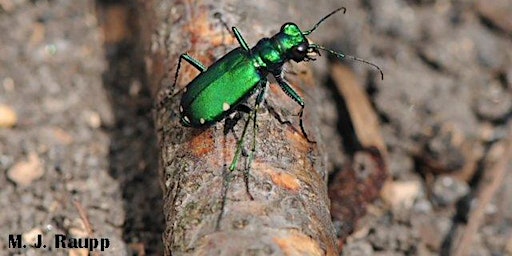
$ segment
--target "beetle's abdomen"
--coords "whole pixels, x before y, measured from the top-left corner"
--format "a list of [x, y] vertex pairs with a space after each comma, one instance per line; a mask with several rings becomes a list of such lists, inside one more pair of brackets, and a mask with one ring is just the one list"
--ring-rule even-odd
[[204, 72], [197, 76], [188, 86], [181, 100], [180, 109], [182, 123], [187, 126], [197, 127], [216, 122], [220, 120], [242, 101], [250, 96], [262, 78], [258, 71], [254, 66], [251, 58], [247, 52], [241, 48], [237, 48], [224, 56], [216, 62]]

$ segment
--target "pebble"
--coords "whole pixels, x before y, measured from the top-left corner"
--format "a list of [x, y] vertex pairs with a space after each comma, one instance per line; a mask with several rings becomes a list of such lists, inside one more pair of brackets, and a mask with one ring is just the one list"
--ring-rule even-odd
[[18, 120], [16, 112], [10, 107], [9, 106], [0, 104], [0, 128], [9, 128], [15, 126]]
[[459, 180], [447, 175], [440, 175], [435, 179], [433, 187], [433, 197], [435, 202], [442, 206], [446, 206], [450, 205], [454, 203], [462, 197], [468, 194], [470, 191], [469, 185], [463, 181]]
[[89, 249], [87, 248], [78, 248], [74, 249], [70, 249], [68, 255], [71, 256], [88, 256], [89, 254]]
[[475, 108], [477, 113], [483, 118], [490, 121], [499, 121], [505, 119], [512, 109], [512, 95], [505, 90], [498, 81], [491, 81], [486, 87], [477, 99]]
[[391, 183], [391, 191], [390, 198], [387, 198], [386, 201], [390, 202], [393, 208], [398, 209], [396, 208], [401, 208], [410, 209], [418, 197], [421, 190], [421, 186], [420, 182], [416, 181], [404, 181], [398, 182], [399, 181]]
[[41, 159], [39, 157], [36, 153], [30, 153], [27, 160], [20, 161], [15, 164], [9, 169], [7, 173], [7, 177], [12, 181], [16, 183], [17, 185], [26, 186], [30, 185], [33, 181], [38, 179], [42, 177], [44, 173], [44, 170]]
[[84, 112], [84, 116], [86, 121], [89, 126], [90, 127], [95, 129], [100, 127], [102, 123], [101, 120], [101, 118], [98, 112], [88, 110]]
[[34, 228], [30, 230], [23, 233], [22, 236], [23, 242], [26, 244], [35, 244], [38, 240], [38, 235], [42, 235], [43, 233], [42, 229], [38, 228]]

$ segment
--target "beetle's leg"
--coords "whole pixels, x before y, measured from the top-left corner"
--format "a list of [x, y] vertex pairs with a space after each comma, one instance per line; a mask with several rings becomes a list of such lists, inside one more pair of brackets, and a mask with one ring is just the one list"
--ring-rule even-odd
[[195, 59], [187, 53], [185, 53], [180, 55], [177, 67], [173, 84], [171, 88], [167, 93], [159, 102], [157, 105], [157, 108], [160, 109], [167, 100], [173, 96], [172, 93], [173, 90], [176, 85], [179, 72], [181, 65], [182, 60], [185, 60], [199, 71], [201, 72], [201, 73], [206, 71], [207, 69], [200, 61]]
[[175, 74], [174, 82], [172, 87], [174, 88], [176, 85], [182, 60], [184, 60], [201, 72], [201, 73], [206, 71], [207, 69], [200, 61], [195, 59], [187, 53], [185, 53], [180, 55], [177, 67]]
[[259, 107], [265, 98], [265, 95], [267, 91], [268, 87], [268, 81], [266, 79], [262, 81], [261, 80], [260, 85], [261, 87], [256, 99], [255, 106], [258, 107]]
[[265, 100], [266, 106], [269, 112], [270, 113], [277, 119], [280, 124], [293, 126], [292, 122], [288, 120], [284, 120], [275, 108], [271, 105]]
[[[216, 222], [216, 230], [220, 229], [220, 222], [222, 217], [224, 213], [224, 209], [227, 197], [228, 188], [232, 178], [233, 172], [236, 168], [242, 151], [243, 143], [247, 130], [250, 120], [253, 119], [253, 141], [251, 153], [249, 156], [248, 164], [248, 168], [245, 168], [244, 175], [244, 180], [246, 188], [246, 192], [250, 199], [250, 200], [254, 200], [254, 198], [250, 192], [249, 187], [249, 169], [251, 165], [253, 156], [255, 152], [256, 144], [256, 132], [257, 128], [256, 117], [257, 111], [260, 105], [264, 98], [265, 93], [267, 86], [267, 81], [263, 81], [259, 83], [265, 85], [258, 94], [256, 100], [255, 108], [249, 111], [249, 115], [243, 129], [242, 134], [240, 138], [237, 143], [237, 147], [235, 153], [235, 155], [229, 168], [229, 172], [223, 175], [224, 177], [223, 182], [222, 199], [221, 210]], [[249, 106], [244, 105], [244, 108]]]
[[229, 31], [230, 35], [232, 32], [232, 35], [236, 38], [238, 42], [244, 50], [249, 51], [250, 49], [248, 45], [238, 29], [236, 27], [232, 27], [232, 30], [230, 31], [228, 26], [226, 22], [222, 19], [222, 15], [220, 12], [216, 12], [214, 15], [215, 18], [219, 19], [219, 20], [224, 27], [225, 28]]
[[265, 97], [266, 92], [268, 87], [268, 82], [269, 81], [265, 80], [260, 82], [260, 90], [256, 98], [254, 110], [252, 110], [256, 113], [253, 115], [253, 141], [251, 150], [251, 154], [249, 155], [248, 166], [250, 168], [256, 149], [256, 139], [258, 127], [257, 120], [257, 112], [259, 108]]
[[222, 14], [219, 12], [215, 12], [213, 16], [218, 19], [223, 26], [228, 32], [229, 33], [231, 34], [231, 30], [230, 30], [228, 25], [227, 24], [222, 18]]
[[[219, 12], [215, 12], [213, 16], [218, 19], [222, 26], [227, 30], [229, 35], [235, 37], [233, 33], [230, 29], [228, 25], [222, 18], [222, 14]], [[222, 42], [225, 42], [225, 33], [222, 33]], [[223, 44], [224, 50], [224, 52], [227, 52], [227, 49], [226, 44]]]
[[237, 143], [237, 145], [234, 157], [231, 164], [229, 168], [230, 171], [234, 171], [236, 169], [240, 156], [242, 152], [243, 143], [248, 126], [249, 123], [255, 113], [255, 112], [253, 109], [249, 114], [249, 116], [244, 126], [241, 137], [240, 138]]
[[256, 98], [255, 105], [253, 112], [254, 112], [253, 117], [253, 134], [251, 151], [248, 157], [247, 164], [245, 170], [244, 177], [246, 188], [246, 192], [249, 196], [252, 201], [254, 199], [249, 189], [249, 173], [256, 151], [256, 139], [258, 131], [257, 114], [261, 104], [265, 97], [268, 86], [268, 82], [269, 81], [265, 80], [260, 82], [260, 90]]
[[248, 114], [252, 111], [252, 108], [248, 105], [244, 103], [239, 103], [241, 104], [236, 105], [234, 109], [233, 110], [233, 114], [228, 115], [225, 120], [225, 124], [223, 130], [223, 134], [226, 135], [231, 131], [231, 132], [235, 131], [233, 129], [243, 117], [241, 113]]
[[175, 82], [176, 84], [176, 80], [180, 66], [181, 61], [184, 60], [186, 61], [193, 66], [199, 71], [202, 72], [204, 72], [208, 69], [198, 60], [197, 60], [191, 56], [187, 53], [185, 53], [180, 55], [180, 60], [179, 58], [178, 67], [175, 76]]
[[238, 29], [236, 27], [232, 27], [232, 30], [237, 40], [241, 46], [245, 51], [250, 51], [250, 49], [248, 45]]
[[[236, 149], [234, 158], [230, 166], [229, 170], [232, 171], [236, 168], [237, 165], [242, 151], [243, 143], [247, 130], [249, 122], [251, 121], [251, 118], [254, 122], [254, 126], [255, 130], [257, 129], [256, 122], [256, 117], [257, 111], [260, 105], [264, 98], [265, 92], [265, 90], [267, 86], [267, 82], [267, 80], [260, 81], [260, 90], [257, 96], [256, 101], [255, 107], [250, 111], [249, 116], [244, 126], [241, 137], [237, 143], [237, 149]], [[253, 151], [255, 151], [255, 140], [253, 140]], [[254, 133], [254, 139], [256, 135]]]
[[234, 36], [234, 34], [232, 34], [232, 32], [229, 27], [227, 23], [222, 19], [222, 14], [219, 12], [215, 12], [213, 16], [219, 20], [219, 21], [222, 25], [228, 32], [230, 35]]
[[[250, 114], [244, 126], [243, 130], [242, 135], [238, 141], [234, 157], [230, 166], [227, 173], [225, 171], [225, 164], [223, 170], [223, 182], [221, 196], [222, 196], [221, 209], [218, 217], [216, 223], [215, 230], [220, 230], [220, 223], [223, 215], [226, 202], [229, 185], [233, 177], [233, 172], [237, 166], [242, 150], [243, 144], [243, 140], [246, 133], [251, 116], [254, 112], [250, 107], [244, 104], [241, 104], [236, 107], [236, 111], [244, 112]], [[246, 192], [251, 200], [254, 199], [252, 195], [249, 190], [248, 181], [248, 170], [244, 174], [244, 180], [246, 188]], [[223, 133], [227, 134], [226, 129]], [[237, 123], [240, 118], [234, 122]], [[230, 129], [234, 132], [232, 129], [233, 125]]]
[[235, 107], [236, 111], [241, 112], [248, 114], [249, 114], [251, 110], [252, 112], [252, 108], [248, 105], [243, 103], [240, 104]]
[[282, 76], [281, 74], [277, 75], [274, 75], [275, 78], [282, 90], [292, 99], [298, 104], [300, 105], [301, 109], [299, 113], [299, 122], [301, 130], [301, 131], [306, 139], [309, 143], [317, 143], [314, 141], [309, 139], [303, 125], [303, 112], [305, 105], [303, 100], [300, 96], [289, 84]]

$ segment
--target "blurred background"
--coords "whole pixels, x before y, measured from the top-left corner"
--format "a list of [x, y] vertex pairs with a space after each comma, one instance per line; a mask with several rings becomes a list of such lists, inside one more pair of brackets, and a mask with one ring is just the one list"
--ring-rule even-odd
[[[343, 134], [339, 100], [349, 105], [350, 97], [335, 89], [338, 83], [333, 66], [355, 77], [379, 123], [377, 129], [386, 148], [385, 158], [388, 175], [385, 192], [349, 223], [333, 207], [333, 219], [344, 255], [512, 255], [512, 143], [510, 118], [512, 111], [512, 2], [508, 0], [476, 1], [397, 0], [331, 1], [268, 1], [239, 3], [233, 0], [206, 6], [211, 13], [222, 12], [226, 23], [240, 28], [247, 42], [252, 46], [261, 38], [276, 33], [284, 22], [292, 21], [307, 30], [329, 12], [341, 6], [348, 8], [346, 14], [336, 15], [326, 21], [311, 36], [312, 40], [329, 48], [370, 61], [383, 69], [385, 77], [382, 81], [377, 70], [361, 62], [347, 60], [342, 62], [321, 57], [313, 65], [316, 80], [326, 88], [324, 94], [313, 96], [311, 112], [318, 114], [329, 170], [333, 177], [347, 165], [347, 134]], [[162, 10], [186, 1], [126, 1], [0, 0], [0, 188], [0, 254], [65, 255], [87, 255], [87, 250], [17, 249], [9, 248], [8, 234], [22, 234], [25, 242], [33, 241], [38, 233], [48, 237], [62, 233], [82, 237], [92, 234], [111, 239], [112, 247], [103, 255], [138, 254], [160, 254], [162, 250], [163, 215], [160, 207], [162, 197], [157, 169], [159, 159], [152, 117], [153, 92], [148, 89], [153, 74], [148, 74], [148, 36], [162, 28], [141, 28], [159, 16], [147, 17], [148, 10], [156, 6]], [[330, 182], [330, 194], [335, 194], [336, 182]], [[367, 115], [348, 108], [349, 115]], [[191, 10], [177, 8], [185, 17]], [[344, 200], [331, 197], [333, 205]], [[191, 6], [205, 3], [189, 1]], [[219, 49], [218, 58], [227, 50]]]

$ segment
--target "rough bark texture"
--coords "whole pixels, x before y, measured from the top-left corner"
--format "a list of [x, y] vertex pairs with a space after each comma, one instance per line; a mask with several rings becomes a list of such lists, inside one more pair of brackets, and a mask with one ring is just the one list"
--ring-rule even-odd
[[[244, 115], [234, 126], [228, 122], [222, 121], [205, 129], [184, 128], [179, 122], [178, 106], [182, 89], [197, 73], [190, 65], [183, 63], [176, 88], [170, 88], [173, 95], [162, 108], [156, 110], [156, 123], [161, 151], [161, 175], [164, 192], [164, 211], [166, 222], [164, 238], [166, 254], [218, 254], [222, 255], [257, 254], [292, 255], [336, 255], [335, 234], [330, 218], [326, 184], [327, 175], [325, 165], [317, 144], [308, 143], [300, 132], [297, 114], [300, 108], [275, 85], [270, 86], [267, 101], [258, 113], [256, 140], [257, 147], [252, 165], [248, 167], [248, 158], [244, 153], [235, 172], [229, 173], [228, 168], [234, 156], [237, 143], [248, 115]], [[178, 56], [185, 51], [208, 66], [237, 44], [214, 13], [221, 13], [223, 20], [230, 26], [237, 26], [252, 47], [260, 37], [270, 36], [278, 30], [287, 17], [300, 24], [303, 20], [297, 16], [291, 17], [297, 10], [290, 7], [285, 0], [262, 4], [231, 1], [154, 1], [145, 3], [146, 15], [154, 15], [155, 19], [151, 30], [147, 30], [145, 38], [151, 38], [147, 61], [149, 80], [158, 101], [173, 82]], [[293, 67], [295, 75], [288, 76], [288, 80], [304, 97], [307, 105], [314, 105], [315, 88], [311, 73], [303, 66]], [[306, 107], [305, 126], [311, 138], [319, 140], [315, 117]], [[253, 132], [250, 124], [244, 145], [245, 152], [250, 153]], [[280, 118], [291, 121], [292, 125], [279, 123]], [[247, 187], [253, 198], [245, 191]], [[333, 10], [329, 6], [323, 10]], [[302, 6], [296, 3], [292, 6]]]

